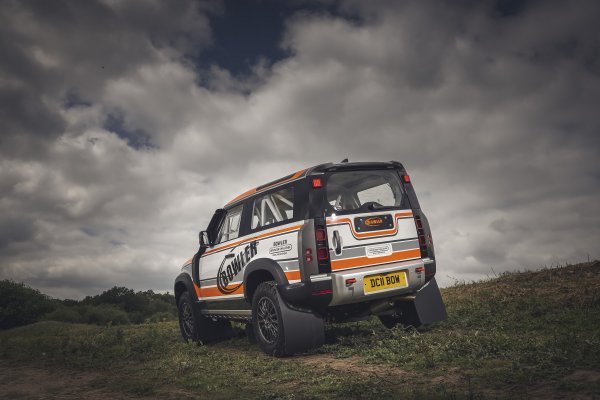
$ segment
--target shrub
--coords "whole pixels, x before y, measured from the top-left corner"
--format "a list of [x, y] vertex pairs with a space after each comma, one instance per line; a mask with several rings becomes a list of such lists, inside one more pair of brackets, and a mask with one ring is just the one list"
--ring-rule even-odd
[[9, 280], [2, 280], [0, 283], [0, 329], [5, 329], [28, 324], [35, 322], [43, 315], [51, 311], [56, 307], [56, 303], [47, 296], [38, 291], [27, 286], [23, 283], [19, 283]]
[[102, 325], [125, 325], [131, 323], [126, 312], [110, 305], [100, 305], [98, 306], [90, 306], [86, 307], [83, 317], [83, 322], [91, 324]]
[[43, 318], [45, 320], [61, 322], [78, 323], [84, 322], [82, 317], [81, 312], [78, 312], [77, 308], [72, 306], [70, 307], [60, 306], [53, 311], [45, 315]]

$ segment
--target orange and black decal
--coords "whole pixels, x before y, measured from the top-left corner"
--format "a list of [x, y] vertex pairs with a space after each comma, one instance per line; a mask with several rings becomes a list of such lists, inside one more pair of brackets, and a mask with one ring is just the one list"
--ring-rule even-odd
[[217, 275], [217, 287], [220, 292], [224, 294], [229, 294], [233, 293], [241, 287], [243, 283], [241, 281], [238, 285], [228, 286], [231, 281], [241, 272], [244, 267], [257, 253], [257, 241], [252, 241], [241, 250], [237, 255], [229, 254], [224, 258], [219, 268]]

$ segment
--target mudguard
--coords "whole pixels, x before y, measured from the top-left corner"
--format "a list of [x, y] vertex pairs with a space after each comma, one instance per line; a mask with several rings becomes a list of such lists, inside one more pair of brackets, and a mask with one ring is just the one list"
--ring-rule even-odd
[[277, 290], [277, 294], [283, 322], [285, 339], [285, 347], [284, 352], [288, 355], [307, 351], [311, 349], [321, 347], [324, 343], [325, 337], [324, 320], [313, 313], [295, 310], [288, 307]]
[[397, 305], [401, 312], [400, 322], [404, 325], [417, 327], [442, 321], [447, 319], [447, 314], [436, 279], [432, 277], [432, 280], [420, 290], [417, 293], [414, 301], [407, 301], [397, 302]]

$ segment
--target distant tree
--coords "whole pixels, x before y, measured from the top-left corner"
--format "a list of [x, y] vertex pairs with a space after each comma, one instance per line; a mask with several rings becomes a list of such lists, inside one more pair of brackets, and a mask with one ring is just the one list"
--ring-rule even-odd
[[89, 324], [104, 325], [123, 325], [130, 324], [131, 322], [126, 312], [111, 305], [103, 304], [105, 305], [91, 306], [86, 307], [83, 317], [84, 321]]
[[59, 307], [47, 314], [43, 318], [44, 320], [53, 321], [75, 323], [80, 323], [85, 322], [81, 313], [78, 306], [59, 306]]
[[[173, 295], [156, 293], [151, 290], [134, 292], [134, 290], [124, 287], [118, 287], [116, 286], [98, 295], [86, 297], [81, 304], [98, 306], [103, 305], [112, 305], [126, 312], [129, 320], [135, 324], [158, 320], [175, 319], [176, 315], [176, 307]], [[154, 318], [155, 314], [160, 314], [158, 318]]]
[[43, 315], [53, 310], [56, 306], [56, 302], [40, 292], [22, 283], [18, 283], [10, 280], [2, 280], [0, 283], [0, 329], [6, 329], [28, 324], [35, 322]]

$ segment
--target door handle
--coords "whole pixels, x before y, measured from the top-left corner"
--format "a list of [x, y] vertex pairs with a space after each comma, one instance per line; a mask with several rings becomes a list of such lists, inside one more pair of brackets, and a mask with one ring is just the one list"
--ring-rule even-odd
[[342, 251], [342, 247], [341, 238], [339, 233], [338, 230], [334, 230], [333, 234], [332, 243], [334, 247], [334, 250], [336, 255], [340, 255]]

